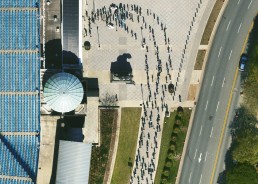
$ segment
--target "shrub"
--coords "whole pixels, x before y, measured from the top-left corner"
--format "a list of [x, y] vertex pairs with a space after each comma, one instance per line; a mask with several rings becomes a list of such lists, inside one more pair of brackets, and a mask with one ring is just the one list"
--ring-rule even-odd
[[171, 137], [178, 137], [177, 133], [172, 132]]
[[[170, 154], [174, 154], [174, 151], [169, 149], [168, 150], [167, 154], [169, 155]], [[169, 159], [168, 158], [168, 160], [169, 160]]]
[[177, 116], [182, 117], [184, 113], [182, 112], [178, 112]]
[[163, 171], [163, 175], [167, 177], [169, 176], [169, 169], [168, 168], [164, 168]]
[[174, 124], [173, 129], [179, 128], [181, 127], [177, 124]]
[[167, 184], [168, 182], [167, 178], [163, 177], [165, 178], [162, 178], [161, 183], [163, 184]]
[[170, 145], [169, 149], [173, 151], [175, 151], [176, 147], [175, 145]]
[[171, 141], [176, 142], [177, 138], [177, 136], [172, 136], [171, 139]]
[[183, 108], [180, 106], [177, 108], [177, 113], [182, 112], [184, 112]]
[[181, 124], [181, 119], [180, 121], [179, 119], [175, 121], [175, 125], [176, 125], [180, 126]]
[[169, 153], [167, 157], [169, 160], [172, 160], [174, 156], [174, 154], [173, 153]]
[[168, 179], [167, 178], [169, 177], [167, 177], [163, 175], [162, 175], [161, 179], [161, 183], [163, 184], [167, 184], [168, 183]]
[[170, 141], [170, 146], [173, 145], [175, 146], [176, 144], [176, 142], [174, 141]]
[[171, 161], [167, 161], [165, 164], [166, 167], [170, 168], [172, 166], [172, 162]]
[[178, 113], [175, 117], [176, 122], [177, 120], [181, 120], [182, 119], [180, 115], [179, 117]]
[[173, 133], [178, 134], [179, 132], [179, 128], [177, 126], [175, 129], [174, 127]]

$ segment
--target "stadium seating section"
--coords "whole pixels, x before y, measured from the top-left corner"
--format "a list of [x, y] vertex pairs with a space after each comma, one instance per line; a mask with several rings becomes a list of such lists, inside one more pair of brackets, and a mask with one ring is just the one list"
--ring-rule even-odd
[[40, 99], [39, 95], [40, 81], [40, 57], [39, 53], [40, 47], [40, 18], [39, 6], [40, 0], [0, 0], [0, 60], [0, 184], [32, 184], [36, 183], [39, 149], [40, 115]]

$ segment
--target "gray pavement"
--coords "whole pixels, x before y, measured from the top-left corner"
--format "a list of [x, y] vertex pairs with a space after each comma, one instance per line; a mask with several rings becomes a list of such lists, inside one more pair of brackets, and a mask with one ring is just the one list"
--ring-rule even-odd
[[[250, 0], [246, 1], [242, 0], [236, 1], [231, 0], [229, 3], [225, 11], [222, 19], [219, 25], [207, 63], [200, 94], [197, 104], [196, 111], [193, 123], [193, 127], [191, 132], [181, 175], [180, 179], [180, 183], [185, 184], [189, 183], [193, 184], [210, 183], [213, 168], [224, 119], [227, 105], [236, 69], [237, 69], [243, 43], [247, 34], [253, 18], [257, 11], [258, 4], [257, 0], [254, 1]], [[217, 181], [214, 178], [214, 183]]]
[[[139, 86], [141, 84], [147, 84], [147, 76], [141, 75], [145, 73], [145, 53], [148, 57], [148, 64], [150, 76], [154, 74], [154, 82], [157, 75], [157, 55], [154, 54], [156, 49], [153, 43], [153, 38], [149, 31], [149, 26], [155, 30], [155, 40], [158, 47], [159, 57], [162, 63], [162, 72], [160, 78], [160, 85], [165, 84], [166, 72], [166, 63], [170, 54], [172, 66], [168, 72], [171, 76], [171, 82], [175, 84], [177, 88], [173, 98], [166, 95], [169, 102], [178, 102], [178, 95], [182, 93], [186, 94], [182, 98], [183, 102], [186, 98], [190, 81], [189, 79], [187, 84], [184, 83], [186, 75], [190, 79], [191, 74], [191, 70], [184, 71], [188, 65], [193, 66], [194, 60], [188, 57], [192, 49], [193, 38], [198, 42], [201, 38], [201, 34], [195, 37], [200, 24], [203, 19], [203, 13], [209, 1], [201, 1], [195, 0], [190, 3], [185, 1], [166, 1], [164, 0], [154, 5], [151, 1], [137, 2], [137, 5], [142, 8], [142, 13], [137, 22], [137, 13], [131, 9], [131, 4], [136, 3], [130, 1], [128, 12], [133, 14], [134, 20], [126, 20], [126, 24], [129, 28], [129, 34], [120, 27], [115, 25], [115, 21], [111, 20], [114, 24], [114, 29], [108, 29], [105, 22], [97, 18], [95, 22], [91, 24], [91, 37], [89, 33], [88, 18], [85, 12], [87, 12], [89, 17], [93, 8], [93, 3], [84, 1], [85, 8], [83, 11], [84, 16], [83, 27], [87, 30], [82, 32], [85, 36], [82, 38], [91, 42], [92, 46], [91, 50], [83, 53], [84, 71], [84, 75], [88, 77], [98, 77], [100, 86], [100, 96], [106, 93], [117, 94], [121, 97], [118, 101], [129, 100], [137, 100], [139, 104], [141, 100], [141, 92]], [[135, 84], [137, 85], [133, 86], [122, 84], [110, 84], [110, 64], [115, 61], [119, 55], [125, 53], [130, 53], [132, 58], [128, 60], [132, 65]], [[117, 3], [113, 1], [106, 1], [104, 2], [94, 2], [94, 8], [96, 10], [105, 6], [107, 8], [112, 3]], [[170, 41], [166, 44], [164, 40], [164, 30], [161, 30], [161, 22], [166, 29], [166, 36]], [[142, 38], [144, 38], [148, 47], [148, 53], [145, 48], [141, 49]], [[137, 35], [137, 39], [131, 36], [131, 30]], [[170, 48], [170, 53], [167, 52], [168, 45]], [[171, 7], [178, 7], [173, 9], [171, 12]], [[196, 19], [192, 19], [196, 13]], [[147, 15], [147, 8], [149, 11], [149, 15]], [[176, 27], [173, 22], [177, 22]], [[173, 103], [169, 104], [173, 107]], [[205, 25], [202, 25], [203, 30]], [[147, 25], [145, 29], [145, 22]], [[143, 28], [141, 32], [141, 25]], [[168, 78], [167, 83], [170, 82]], [[209, 14], [209, 12], [204, 13]]]
[[241, 73], [239, 73], [236, 80], [236, 84], [235, 86], [231, 104], [230, 109], [228, 114], [227, 125], [225, 129], [225, 131], [223, 141], [221, 145], [220, 153], [218, 159], [217, 165], [214, 176], [214, 183], [218, 183], [222, 180], [225, 175], [223, 176], [222, 172], [225, 171], [226, 163], [226, 154], [230, 147], [232, 142], [231, 130], [230, 126], [231, 126], [234, 120], [235, 116], [236, 109], [241, 106], [240, 105], [239, 103], [240, 101], [240, 90], [241, 88], [240, 83], [240, 79]]
[[159, 120], [164, 119], [164, 113], [160, 113], [155, 108], [154, 110], [146, 108], [146, 109], [142, 114], [142, 119], [140, 125], [140, 129], [138, 137], [138, 141], [136, 155], [133, 168], [132, 173], [130, 180], [130, 183], [150, 183], [154, 182], [159, 155], [159, 149], [161, 137], [161, 131], [163, 127], [163, 122]]
[[[83, 1], [83, 41], [90, 41], [91, 45], [91, 50], [87, 51], [83, 51], [83, 67], [85, 77], [95, 77], [99, 79], [100, 99], [107, 93], [111, 95], [118, 95], [118, 106], [140, 106], [144, 107], [139, 131], [136, 158], [132, 158], [134, 163], [132, 170], [131, 183], [153, 183], [155, 176], [156, 168], [158, 164], [159, 149], [165, 109], [169, 110], [180, 105], [186, 107], [193, 107], [193, 101], [186, 101], [194, 59], [190, 58], [193, 54], [190, 52], [198, 52], [191, 48], [201, 41], [201, 34], [197, 34], [197, 30], [204, 30], [205, 24], [212, 8], [205, 8], [215, 2], [214, 0], [210, 1], [199, 0], [187, 1], [172, 1], [162, 0], [158, 3], [154, 3], [150, 0], [144, 1], [132, 1], [128, 2], [124, 1], [123, 11], [130, 15], [125, 19], [125, 26], [122, 28], [113, 18], [114, 12], [111, 13], [111, 21], [114, 25], [113, 29], [108, 28], [105, 21], [101, 20], [101, 16], [96, 16], [90, 12], [100, 12], [108, 12], [108, 8], [112, 2], [119, 6], [119, 2], [109, 0], [104, 2], [94, 2]], [[128, 61], [132, 66], [135, 85], [122, 83], [110, 83], [110, 70], [111, 62], [115, 62], [118, 56], [128, 52], [132, 56]], [[171, 81], [175, 86], [175, 93], [171, 95], [166, 88]], [[192, 82], [197, 83], [198, 79], [200, 75], [198, 73]], [[162, 67], [162, 73], [158, 72], [157, 67]], [[135, 7], [141, 8], [141, 14]], [[145, 43], [142, 49], [142, 43], [145, 38]], [[180, 100], [179, 95], [184, 93]], [[89, 122], [95, 124], [98, 122]], [[127, 32], [124, 27], [128, 28]], [[133, 15], [133, 19], [129, 17]], [[160, 120], [157, 120], [158, 115]]]

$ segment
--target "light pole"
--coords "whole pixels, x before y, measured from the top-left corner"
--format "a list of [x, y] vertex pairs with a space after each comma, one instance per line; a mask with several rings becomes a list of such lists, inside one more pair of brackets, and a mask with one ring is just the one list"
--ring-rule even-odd
[[98, 39], [98, 47], [100, 48], [99, 35], [98, 27], [97, 25], [97, 29]]

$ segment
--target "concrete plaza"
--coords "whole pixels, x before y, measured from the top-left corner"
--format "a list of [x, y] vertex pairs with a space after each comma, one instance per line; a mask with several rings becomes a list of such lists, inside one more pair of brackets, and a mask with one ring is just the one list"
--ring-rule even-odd
[[[119, 11], [124, 12], [127, 17], [123, 20], [114, 15], [114, 11], [109, 11], [109, 7], [113, 3], [119, 6], [119, 1], [111, 1], [109, 0], [100, 2], [83, 0], [83, 22], [82, 26], [83, 42], [88, 40], [91, 44], [91, 48], [88, 52], [83, 49], [83, 63], [84, 77], [94, 78], [98, 78], [99, 82], [100, 99], [107, 93], [111, 95], [117, 95], [118, 99], [118, 105], [121, 107], [136, 107], [141, 106], [146, 108], [142, 112], [142, 118], [138, 138], [137, 151], [131, 177], [131, 183], [153, 183], [158, 162], [159, 149], [165, 111], [179, 106], [190, 107], [194, 105], [194, 101], [187, 101], [188, 91], [190, 83], [198, 84], [200, 77], [200, 72], [192, 73], [194, 62], [205, 25], [215, 1], [201, 0], [182, 1], [180, 0], [171, 1], [163, 0], [154, 3], [150, 0], [142, 1], [125, 1], [120, 6]], [[134, 84], [126, 84], [123, 82], [115, 83], [111, 83], [110, 78], [110, 72], [111, 62], [115, 62], [119, 56], [125, 54], [130, 54], [131, 58], [127, 60], [132, 66]], [[167, 87], [169, 83], [173, 83], [175, 87], [175, 93], [169, 94]], [[113, 23], [113, 29], [106, 26], [109, 22]], [[92, 123], [88, 128], [94, 124], [98, 126], [97, 122], [88, 121]], [[148, 158], [146, 151], [150, 154], [155, 153], [154, 158], [151, 154]], [[147, 171], [149, 167], [152, 171], [151, 174]], [[156, 129], [159, 123], [161, 130]], [[145, 159], [144, 163], [141, 162], [143, 156]], [[157, 71], [160, 66], [162, 72]], [[97, 107], [94, 114], [98, 114]], [[160, 120], [156, 121], [159, 114]], [[154, 126], [149, 126], [150, 122]], [[149, 132], [150, 138], [147, 137]]]

